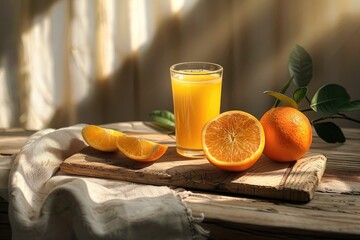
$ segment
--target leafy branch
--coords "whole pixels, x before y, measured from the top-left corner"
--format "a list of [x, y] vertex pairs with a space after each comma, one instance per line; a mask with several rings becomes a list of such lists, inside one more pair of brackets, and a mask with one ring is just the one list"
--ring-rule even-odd
[[150, 119], [158, 126], [166, 129], [171, 131], [175, 131], [175, 120], [174, 115], [172, 112], [165, 110], [153, 110], [149, 115]]
[[[308, 87], [313, 75], [313, 65], [311, 56], [303, 47], [296, 45], [290, 54], [288, 66], [290, 75], [290, 79], [286, 82], [279, 92], [270, 91], [263, 92], [276, 98], [273, 107], [276, 107], [281, 102], [297, 109], [299, 104], [305, 99], [309, 107], [300, 111], [304, 113], [312, 111], [320, 114], [320, 117], [311, 121], [311, 122], [320, 138], [329, 143], [345, 142], [345, 137], [342, 131], [335, 123], [328, 121], [330, 119], [343, 119], [359, 123], [360, 121], [356, 119], [347, 116], [344, 112], [360, 111], [360, 100], [351, 100], [351, 99], [345, 88], [338, 84], [327, 84], [319, 88], [311, 99], [308, 96]], [[284, 95], [292, 84], [296, 88], [291, 97]]]

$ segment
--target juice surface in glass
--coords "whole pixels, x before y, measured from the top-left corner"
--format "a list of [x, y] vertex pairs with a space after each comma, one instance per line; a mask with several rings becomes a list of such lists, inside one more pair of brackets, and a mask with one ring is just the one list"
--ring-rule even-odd
[[188, 156], [187, 152], [196, 151], [202, 152], [201, 135], [203, 126], [211, 119], [218, 115], [220, 111], [222, 77], [221, 73], [214, 73], [211, 71], [198, 69], [200, 70], [182, 71], [178, 73], [172, 74], [171, 78], [173, 95], [176, 133], [176, 140], [177, 150], [181, 155]]

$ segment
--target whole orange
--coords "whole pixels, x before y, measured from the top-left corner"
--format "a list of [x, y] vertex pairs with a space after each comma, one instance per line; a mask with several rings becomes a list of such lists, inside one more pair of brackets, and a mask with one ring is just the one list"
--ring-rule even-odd
[[291, 162], [300, 159], [310, 148], [312, 141], [312, 127], [307, 117], [303, 113], [296, 109], [291, 107], [275, 107], [277, 108], [272, 108], [265, 113], [260, 120], [265, 133], [265, 143], [264, 154], [271, 159], [282, 162]]

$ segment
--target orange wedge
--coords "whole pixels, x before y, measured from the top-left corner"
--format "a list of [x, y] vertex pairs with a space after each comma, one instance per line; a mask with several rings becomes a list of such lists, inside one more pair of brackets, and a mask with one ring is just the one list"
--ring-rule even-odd
[[84, 127], [82, 131], [82, 135], [84, 139], [88, 144], [90, 146], [98, 150], [108, 152], [113, 152], [118, 150], [117, 146], [116, 145], [116, 138], [123, 135], [123, 133], [112, 129], [109, 129], [93, 125], [88, 125]]
[[260, 157], [263, 151], [265, 143], [265, 137], [263, 127], [257, 118], [248, 113], [234, 110], [232, 111], [224, 112], [208, 122], [204, 127], [202, 133], [202, 143], [204, 152], [209, 162], [219, 168], [230, 171], [242, 171], [252, 167]]
[[158, 159], [163, 156], [166, 151], [168, 146], [161, 144], [156, 143], [145, 139], [132, 137], [133, 136], [123, 135], [118, 137], [116, 143], [119, 150], [125, 155], [129, 158], [137, 161], [144, 162], [149, 162], [154, 161]]

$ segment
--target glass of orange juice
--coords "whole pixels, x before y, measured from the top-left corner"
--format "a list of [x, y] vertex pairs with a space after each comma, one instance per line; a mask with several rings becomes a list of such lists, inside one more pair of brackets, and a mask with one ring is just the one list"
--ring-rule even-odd
[[175, 121], [176, 145], [177, 152], [182, 155], [188, 157], [204, 157], [202, 149], [201, 138], [202, 129], [205, 124], [220, 113], [221, 94], [223, 70], [222, 66], [213, 63], [201, 62], [187, 62], [176, 64], [170, 67], [170, 71], [172, 87], [174, 109]]

